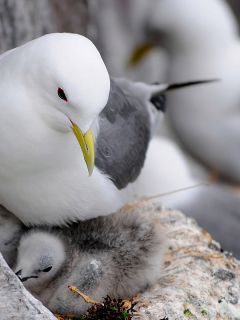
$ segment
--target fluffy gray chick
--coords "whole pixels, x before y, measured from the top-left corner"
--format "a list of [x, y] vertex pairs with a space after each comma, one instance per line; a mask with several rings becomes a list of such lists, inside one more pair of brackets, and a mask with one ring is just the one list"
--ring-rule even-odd
[[20, 238], [24, 232], [26, 232], [27, 228], [23, 225], [21, 221], [17, 218], [10, 212], [2, 206], [0, 204], [0, 251], [2, 254], [4, 258], [10, 267], [13, 267], [15, 261], [17, 256], [17, 249]]
[[144, 290], [150, 285], [157, 281], [161, 273], [161, 267], [163, 263], [164, 238], [162, 234], [159, 215], [140, 213], [136, 209], [129, 213], [120, 212], [82, 222], [75, 223], [69, 227], [49, 229], [50, 230], [33, 229], [21, 238], [18, 254], [18, 258], [15, 272], [24, 283], [25, 287], [47, 307], [53, 312], [63, 314], [71, 313], [76, 314], [85, 312], [89, 306], [76, 294], [71, 294], [67, 285], [73, 285], [93, 299], [100, 302], [107, 295], [117, 298], [129, 298]]

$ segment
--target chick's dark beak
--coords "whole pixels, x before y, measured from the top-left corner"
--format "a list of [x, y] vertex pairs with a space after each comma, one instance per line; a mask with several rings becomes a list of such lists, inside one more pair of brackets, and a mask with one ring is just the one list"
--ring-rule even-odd
[[[25, 278], [20, 278], [21, 282], [24, 282], [27, 281], [28, 279], [33, 278], [33, 277], [25, 277]], [[34, 277], [35, 278], [35, 277]], [[37, 278], [37, 277], [36, 278]]]
[[15, 273], [17, 277], [21, 280], [21, 276], [22, 270], [19, 270], [19, 271]]
[[22, 270], [19, 270], [19, 271], [15, 273], [17, 277], [18, 277], [21, 282], [24, 282], [31, 278], [38, 278], [38, 276], [34, 276], [26, 277], [22, 278]]

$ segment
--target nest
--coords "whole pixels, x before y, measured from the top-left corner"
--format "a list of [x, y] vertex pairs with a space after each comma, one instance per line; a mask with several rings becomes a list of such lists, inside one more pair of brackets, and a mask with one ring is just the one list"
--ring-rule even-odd
[[[126, 206], [124, 210], [130, 211], [137, 208], [143, 212], [152, 212], [160, 215], [163, 230], [166, 236], [167, 248], [166, 246], [165, 263], [161, 277], [156, 284], [140, 295], [134, 308], [135, 312], [131, 313], [132, 320], [141, 320], [202, 319], [240, 319], [240, 262], [227, 252], [223, 252], [219, 243], [215, 242], [207, 232], [201, 229], [193, 219], [187, 218], [180, 212], [165, 209], [148, 201], [139, 201], [134, 204]], [[44, 319], [56, 319], [53, 315], [29, 294], [0, 257], [0, 313], [8, 318], [17, 319], [23, 318]], [[114, 299], [119, 297], [111, 297], [105, 302], [121, 304], [123, 302]], [[89, 307], [94, 314], [97, 307]], [[114, 306], [114, 311], [119, 312], [119, 306]], [[99, 307], [104, 314], [104, 308]]]

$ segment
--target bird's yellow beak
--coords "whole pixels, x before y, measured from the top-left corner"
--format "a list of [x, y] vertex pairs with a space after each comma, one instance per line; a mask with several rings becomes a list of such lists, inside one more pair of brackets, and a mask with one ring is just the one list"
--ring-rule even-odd
[[134, 67], [144, 58], [148, 55], [151, 50], [155, 48], [154, 44], [148, 43], [144, 43], [135, 47], [132, 52], [130, 56], [127, 65], [128, 63], [128, 67]]
[[91, 129], [90, 129], [83, 135], [81, 131], [76, 124], [72, 122], [73, 128], [72, 130], [76, 137], [82, 150], [85, 161], [88, 169], [89, 175], [90, 177], [93, 171], [95, 159], [94, 146], [94, 141]]

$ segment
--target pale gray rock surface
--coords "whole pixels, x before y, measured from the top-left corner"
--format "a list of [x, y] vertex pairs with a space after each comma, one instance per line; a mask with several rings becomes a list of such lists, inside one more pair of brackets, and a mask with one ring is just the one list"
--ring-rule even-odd
[[163, 319], [174, 320], [199, 319], [236, 320], [240, 319], [240, 261], [234, 258], [227, 252], [222, 253], [220, 244], [215, 242], [208, 233], [199, 227], [194, 219], [185, 217], [181, 212], [168, 210], [162, 210], [156, 206], [152, 206], [151, 203], [145, 203], [141, 210], [153, 211], [154, 213], [158, 210], [162, 220], [163, 230], [166, 235], [166, 239], [168, 243], [165, 259], [165, 267], [162, 275], [157, 284], [141, 295], [138, 300], [138, 304], [134, 307], [138, 312], [139, 315], [135, 316], [133, 320], [158, 320]]
[[13, 272], [8, 266], [0, 252], [0, 315], [0, 319], [13, 320], [56, 320], [55, 316], [27, 291]]

